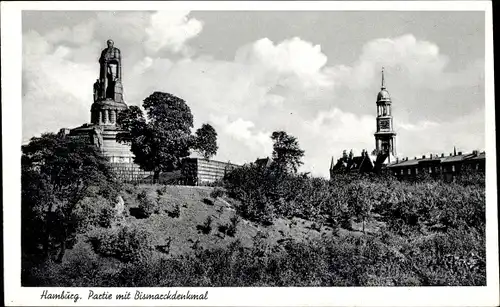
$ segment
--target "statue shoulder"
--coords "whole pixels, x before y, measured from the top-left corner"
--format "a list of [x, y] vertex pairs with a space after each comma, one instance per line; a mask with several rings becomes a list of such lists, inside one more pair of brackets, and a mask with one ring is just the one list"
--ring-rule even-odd
[[100, 61], [104, 60], [106, 52], [106, 49], [103, 49], [101, 52], [100, 58], [99, 59]]

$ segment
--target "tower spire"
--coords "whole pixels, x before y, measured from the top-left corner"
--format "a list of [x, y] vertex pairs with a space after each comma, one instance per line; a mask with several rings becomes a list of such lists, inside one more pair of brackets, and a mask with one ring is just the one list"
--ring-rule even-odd
[[381, 74], [381, 89], [384, 90], [386, 88], [385, 85], [384, 71], [384, 67], [382, 67]]

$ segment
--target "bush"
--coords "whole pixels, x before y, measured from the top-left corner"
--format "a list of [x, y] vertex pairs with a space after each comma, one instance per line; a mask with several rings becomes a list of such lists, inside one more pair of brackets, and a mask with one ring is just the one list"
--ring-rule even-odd
[[156, 212], [159, 212], [159, 208], [157, 200], [157, 196], [156, 192], [157, 191], [144, 189], [137, 195], [137, 199], [139, 203], [138, 210], [146, 217], [152, 216], [151, 215]]
[[206, 204], [212, 206], [214, 205], [214, 203], [211, 199], [205, 198], [204, 197], [203, 202]]
[[199, 230], [203, 233], [205, 234], [209, 234], [211, 232], [212, 226], [212, 217], [210, 216], [208, 216], [204, 223], [202, 225], [198, 225], [197, 228]]
[[210, 194], [210, 197], [215, 199], [220, 197], [224, 196], [224, 190], [223, 190], [219, 188], [215, 188]]
[[94, 226], [109, 228], [116, 219], [116, 212], [111, 202], [107, 199], [99, 195], [84, 197], [76, 206], [73, 212], [73, 216], [80, 233], [82, 233], [90, 229]]
[[229, 226], [224, 224], [222, 224], [218, 226], [218, 231], [225, 235], [227, 234], [227, 231]]
[[234, 237], [235, 234], [237, 230], [237, 226], [240, 220], [238, 216], [239, 215], [235, 215], [230, 219], [230, 223], [228, 226], [227, 231], [227, 235], [233, 237]]
[[113, 257], [124, 262], [136, 262], [143, 258], [151, 249], [151, 241], [150, 234], [143, 229], [137, 227], [124, 226], [114, 229], [95, 229], [88, 234], [88, 240], [97, 254], [108, 257]]
[[172, 210], [168, 212], [168, 216], [173, 218], [177, 218], [179, 217], [181, 212], [180, 205], [178, 204], [174, 204], [173, 208]]

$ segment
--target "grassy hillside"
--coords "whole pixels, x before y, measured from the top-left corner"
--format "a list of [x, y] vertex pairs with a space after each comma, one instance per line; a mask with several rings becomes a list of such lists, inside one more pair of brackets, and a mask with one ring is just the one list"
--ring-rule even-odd
[[[433, 285], [485, 285], [484, 188], [480, 185], [448, 185], [437, 182], [408, 183], [393, 181], [372, 181], [361, 178], [348, 183], [293, 177], [271, 187], [264, 181], [249, 187], [231, 186], [222, 194], [220, 188], [153, 185], [124, 185], [119, 192], [122, 202], [106, 202], [100, 195], [91, 195], [81, 202], [80, 217], [90, 213], [90, 219], [82, 221], [74, 244], [68, 248], [61, 264], [49, 259], [40, 264], [27, 264], [23, 277], [23, 286], [66, 286], [152, 287], [165, 286], [392, 286]], [[361, 204], [370, 204], [369, 215], [364, 217]]]
[[[146, 218], [137, 218], [129, 214], [125, 218], [126, 224], [140, 227], [152, 234], [154, 246], [166, 246], [170, 240], [170, 257], [191, 252], [197, 248], [210, 249], [226, 246], [232, 242], [239, 240], [244, 247], [251, 247], [256, 237], [271, 245], [279, 244], [291, 239], [300, 242], [334, 235], [331, 227], [315, 224], [314, 222], [295, 217], [291, 219], [277, 218], [272, 226], [264, 226], [247, 220], [240, 217], [234, 236], [227, 235], [220, 231], [218, 227], [230, 224], [230, 219], [236, 215], [235, 205], [237, 204], [235, 200], [224, 197], [214, 198], [210, 196], [214, 188], [208, 187], [145, 185], [129, 185], [124, 189], [122, 196], [125, 202], [126, 213], [139, 207], [138, 196], [143, 191], [157, 198], [160, 210]], [[212, 220], [210, 233], [205, 234], [199, 229], [210, 216]], [[359, 236], [363, 234], [359, 231], [351, 231], [340, 229], [337, 235], [344, 236], [348, 235]], [[180, 205], [180, 213], [179, 217], [173, 217], [169, 214], [176, 205]], [[380, 222], [369, 223], [368, 231], [375, 230]], [[356, 223], [354, 229], [362, 227]]]

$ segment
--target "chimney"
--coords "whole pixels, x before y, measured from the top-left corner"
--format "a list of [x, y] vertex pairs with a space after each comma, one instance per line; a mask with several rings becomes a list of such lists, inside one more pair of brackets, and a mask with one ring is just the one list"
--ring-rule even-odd
[[427, 157], [424, 155], [422, 155], [422, 159], [425, 159]]
[[462, 152], [460, 151], [459, 150], [458, 155], [462, 155]]
[[418, 157], [414, 157], [414, 160], [418, 159], [416, 158]]
[[442, 153], [441, 155], [442, 159], [444, 157], [444, 153]]
[[433, 157], [433, 154], [430, 154], [430, 159], [434, 158]]
[[452, 156], [452, 153], [450, 153], [449, 156]]

